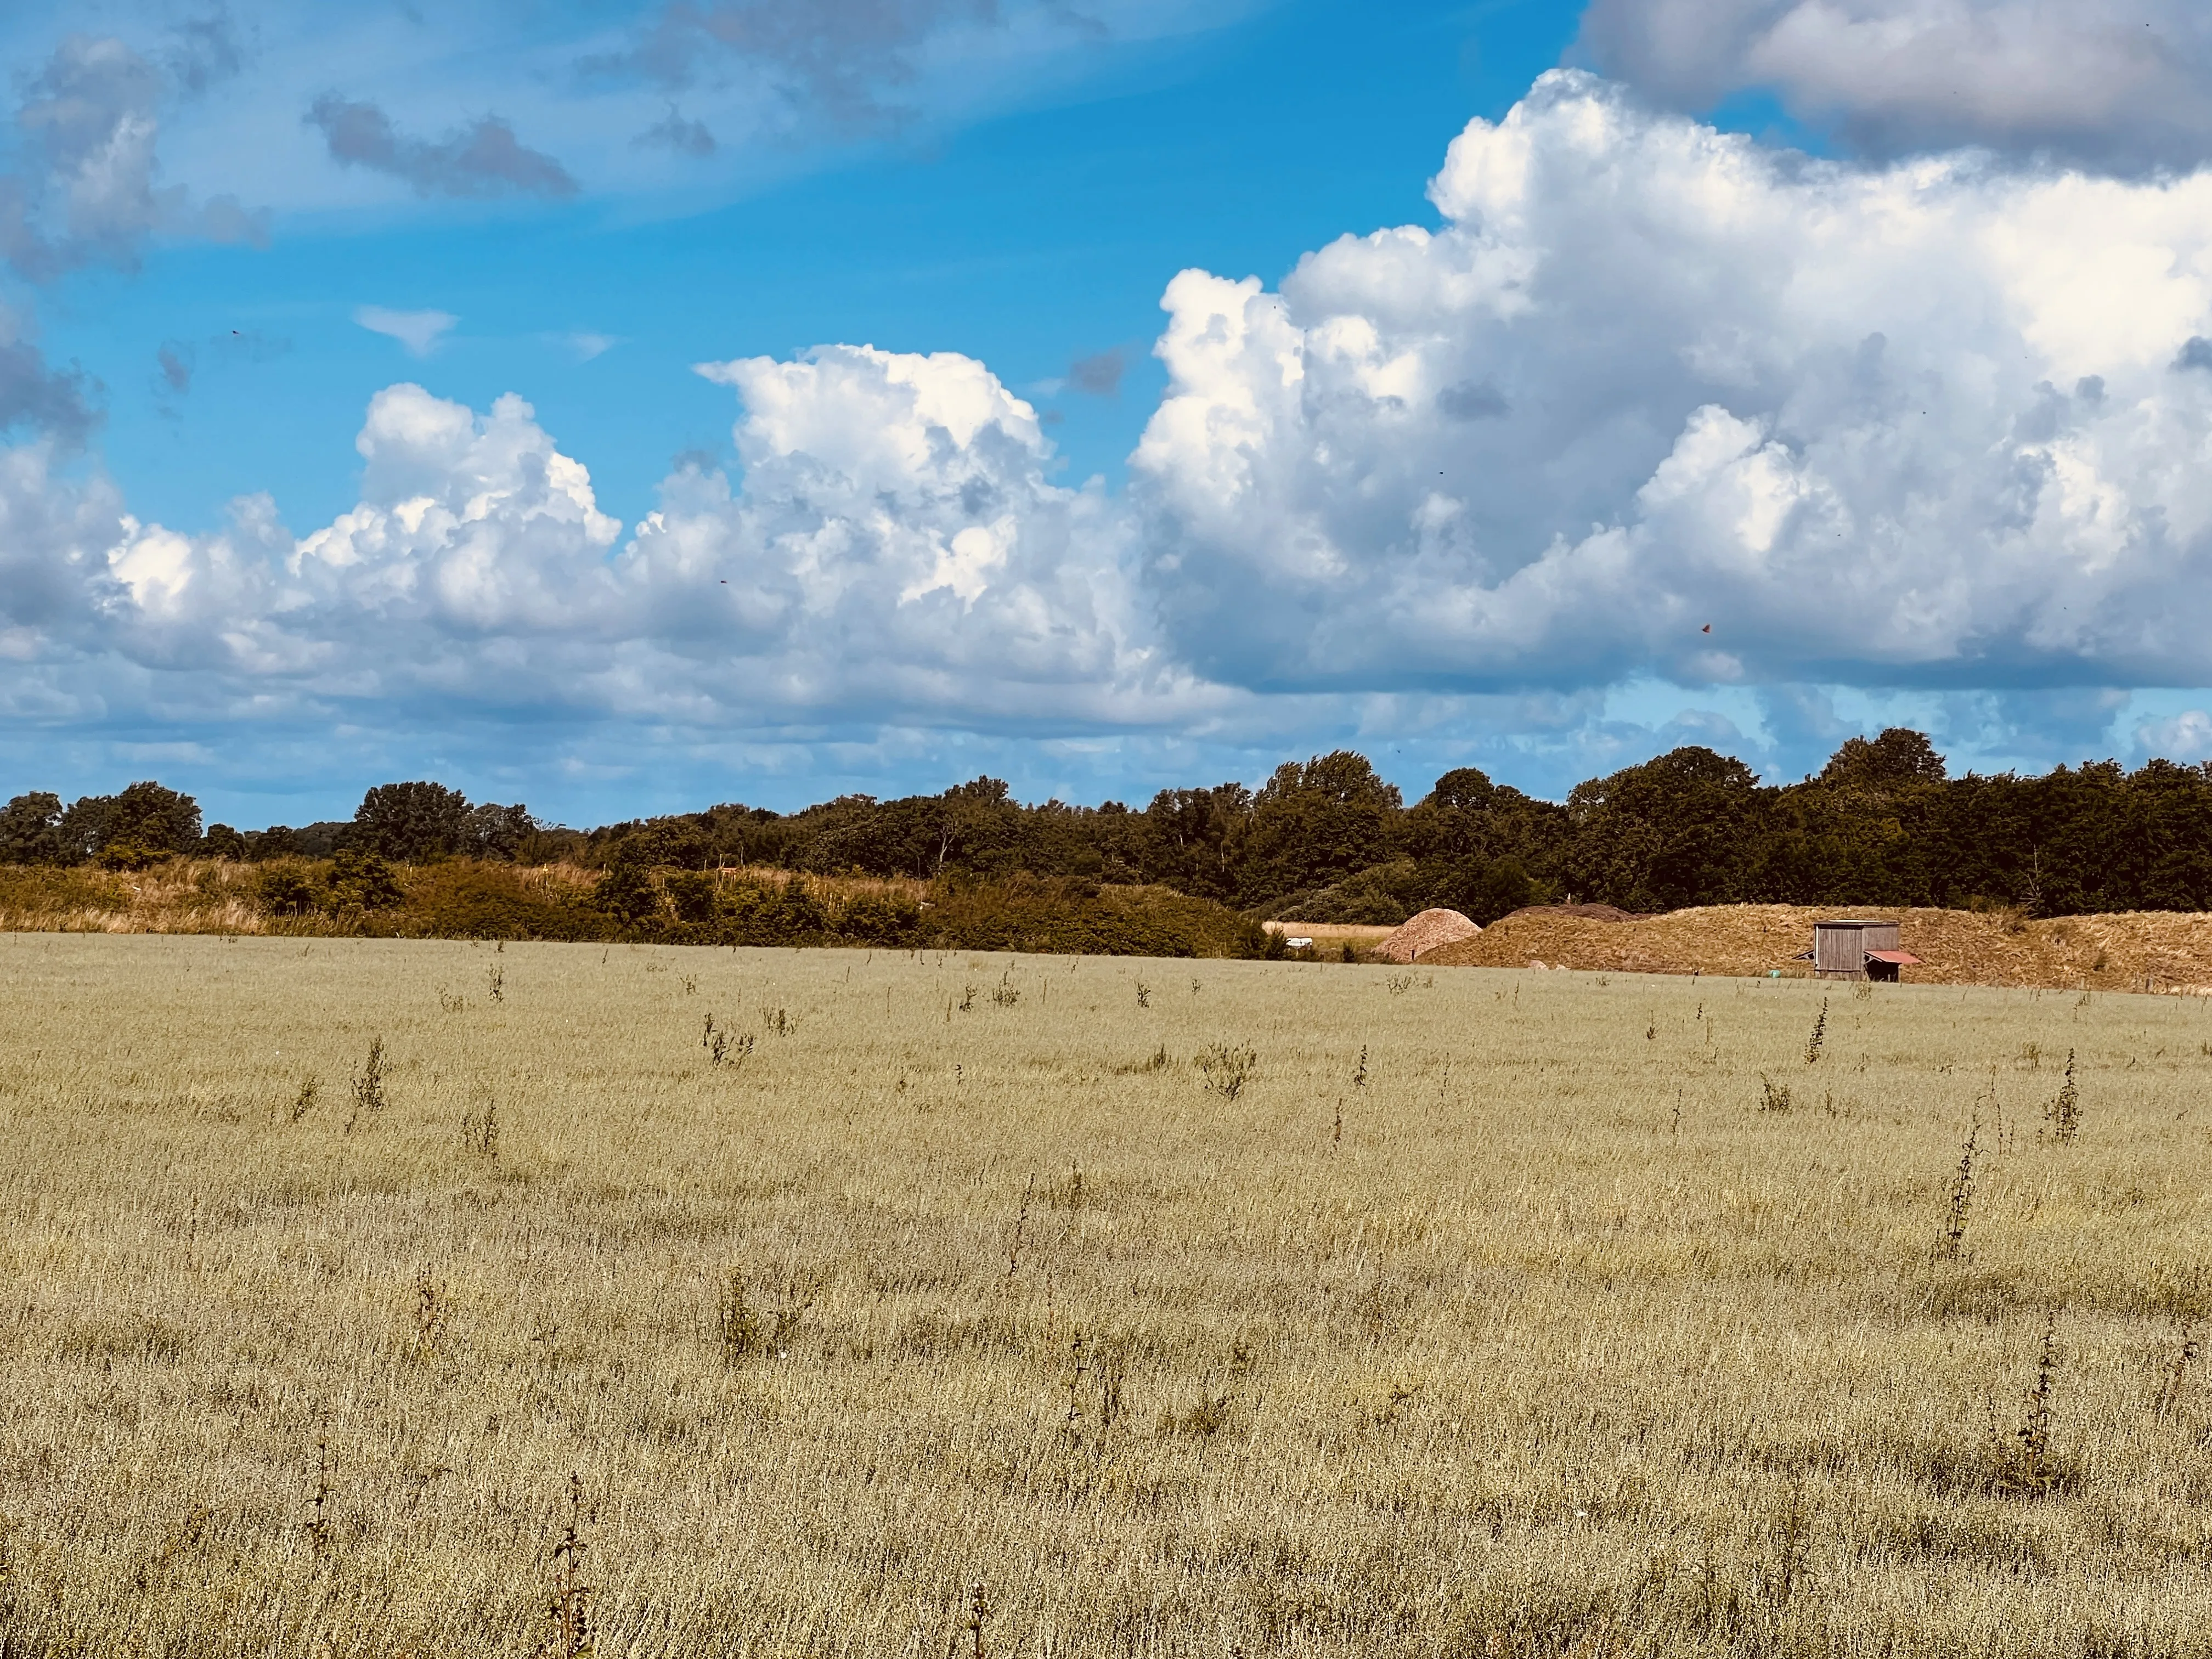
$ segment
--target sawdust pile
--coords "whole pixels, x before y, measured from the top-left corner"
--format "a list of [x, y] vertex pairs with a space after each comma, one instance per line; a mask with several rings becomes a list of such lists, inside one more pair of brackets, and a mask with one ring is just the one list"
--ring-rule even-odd
[[1376, 949], [1376, 954], [1393, 963], [1409, 963], [1438, 948], [1476, 939], [1484, 930], [1460, 912], [1446, 908], [1431, 908], [1421, 911], [1393, 932]]
[[2154, 912], [2027, 920], [2015, 913], [1746, 905], [1693, 908], [1650, 917], [1616, 921], [1567, 914], [1555, 907], [1516, 912], [1486, 928], [1478, 938], [1442, 947], [1421, 957], [1425, 965], [1532, 966], [1647, 973], [1810, 976], [1811, 963], [1793, 959], [1811, 947], [1814, 922], [1854, 914], [1897, 919], [1903, 949], [1922, 958], [1923, 965], [1904, 969], [1905, 981], [2212, 994], [2212, 915]]

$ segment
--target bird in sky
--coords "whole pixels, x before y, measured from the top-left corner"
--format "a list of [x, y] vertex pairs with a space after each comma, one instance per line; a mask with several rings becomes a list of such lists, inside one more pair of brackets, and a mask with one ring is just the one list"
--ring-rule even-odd
[[1710, 635], [1712, 631], [1712, 626], [1710, 623], [1703, 626], [1701, 632], [1706, 635]]

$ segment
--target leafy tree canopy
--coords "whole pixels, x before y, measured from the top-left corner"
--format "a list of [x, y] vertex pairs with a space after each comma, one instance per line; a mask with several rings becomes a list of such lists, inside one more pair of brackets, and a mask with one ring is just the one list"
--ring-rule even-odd
[[334, 875], [328, 898], [373, 908], [397, 890], [389, 863], [453, 856], [578, 863], [623, 872], [601, 896], [613, 908], [704, 907], [708, 886], [666, 884], [665, 872], [750, 866], [963, 883], [1025, 875], [1095, 892], [1097, 883], [1152, 884], [1232, 903], [1253, 917], [1390, 921], [1418, 908], [1448, 905], [1485, 922], [1522, 905], [1570, 896], [1643, 911], [1743, 901], [1789, 902], [1852, 908], [2006, 903], [2040, 915], [2142, 908], [2212, 910], [2212, 767], [2154, 759], [2132, 773], [2111, 760], [2058, 768], [2041, 777], [1951, 775], [1925, 733], [1895, 728], [1843, 743], [1818, 776], [1797, 786], [1765, 787], [1741, 760], [1690, 745], [1576, 787], [1564, 804], [1534, 799], [1468, 766], [1447, 771], [1411, 809], [1363, 755], [1345, 750], [1280, 766], [1257, 792], [1237, 782], [1160, 791], [1146, 808], [1017, 803], [1004, 780], [981, 777], [938, 793], [890, 799], [853, 794], [785, 815], [737, 804], [580, 831], [538, 823], [521, 805], [472, 805], [457, 790], [432, 782], [391, 783], [368, 791], [351, 823], [200, 835], [197, 803], [151, 781], [64, 806], [53, 793], [21, 792], [0, 810], [0, 859], [16, 863], [100, 861], [119, 867], [193, 848], [222, 857], [374, 855]]
[[1906, 728], [1891, 727], [1872, 739], [1856, 737], [1847, 739], [1819, 774], [1819, 781], [1825, 785], [1880, 789], [1911, 783], [1943, 783], [1948, 776], [1946, 763], [1925, 734]]

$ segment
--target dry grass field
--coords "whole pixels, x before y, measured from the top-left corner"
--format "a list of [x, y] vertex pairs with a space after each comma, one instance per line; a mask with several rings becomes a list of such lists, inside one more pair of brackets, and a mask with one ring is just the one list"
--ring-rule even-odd
[[2212, 1239], [2212, 1014], [2199, 999], [1304, 964], [56, 934], [1, 937], [0, 1650], [16, 1656], [1042, 1655], [2212, 1655], [2212, 1401], [2202, 1354]]
[[1268, 933], [1312, 939], [1316, 955], [1335, 959], [1347, 943], [1358, 952], [1369, 951], [1396, 931], [1394, 927], [1344, 923], [1268, 921], [1261, 924]]

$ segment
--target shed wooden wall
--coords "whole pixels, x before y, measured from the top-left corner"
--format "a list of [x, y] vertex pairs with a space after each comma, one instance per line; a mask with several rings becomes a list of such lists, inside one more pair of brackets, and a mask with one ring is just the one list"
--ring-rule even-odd
[[1815, 927], [1815, 975], [1824, 977], [1844, 975], [1856, 977], [1863, 972], [1865, 950], [1857, 925], [1822, 924]]
[[1817, 977], [1858, 979], [1864, 976], [1866, 953], [1870, 951], [1899, 949], [1899, 924], [1892, 921], [1845, 921], [1815, 925], [1814, 970]]

